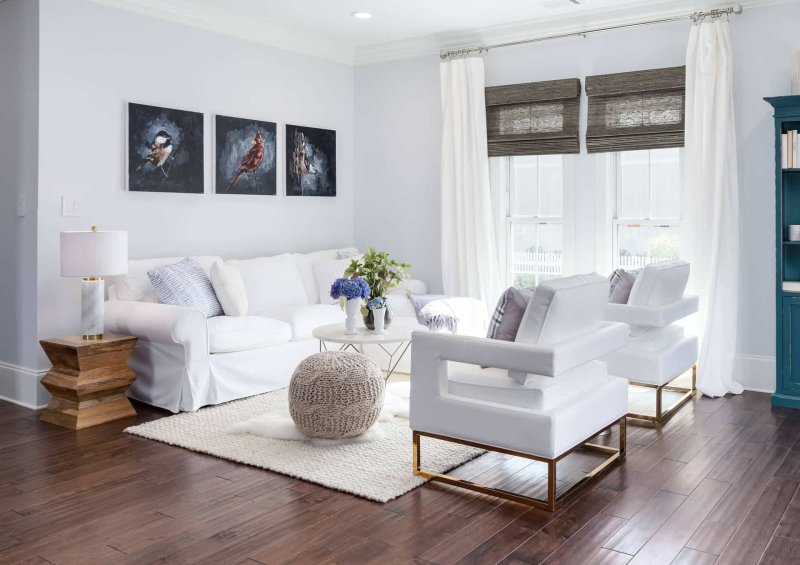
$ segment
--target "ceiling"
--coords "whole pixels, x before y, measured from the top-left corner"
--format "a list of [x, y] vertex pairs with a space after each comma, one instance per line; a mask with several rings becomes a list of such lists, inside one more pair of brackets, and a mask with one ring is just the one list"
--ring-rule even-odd
[[[436, 52], [440, 49], [563, 31], [574, 31], [650, 17], [689, 13], [695, 9], [728, 5], [724, 0], [580, 0], [578, 5], [569, 0], [225, 0], [93, 0], [99, 2], [300, 52], [349, 64], [360, 64]], [[362, 20], [350, 16], [353, 11], [365, 11], [373, 14], [372, 19]], [[738, 0], [743, 4], [762, 4], [766, 2]]]

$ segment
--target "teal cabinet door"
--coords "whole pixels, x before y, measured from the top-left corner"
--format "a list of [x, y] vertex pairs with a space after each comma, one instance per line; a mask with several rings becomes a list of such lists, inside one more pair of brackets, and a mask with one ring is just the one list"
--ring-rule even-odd
[[800, 392], [800, 297], [784, 297], [782, 311], [782, 352], [781, 374], [779, 379], [777, 392], [781, 393]]

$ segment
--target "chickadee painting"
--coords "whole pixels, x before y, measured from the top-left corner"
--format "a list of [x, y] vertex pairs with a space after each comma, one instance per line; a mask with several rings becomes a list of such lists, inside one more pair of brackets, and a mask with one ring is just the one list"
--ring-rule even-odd
[[159, 130], [150, 146], [150, 151], [144, 158], [143, 163], [135, 170], [140, 171], [147, 162], [155, 167], [159, 168], [165, 177], [169, 178], [168, 170], [164, 170], [164, 166], [171, 158], [171, 154], [173, 150], [172, 139], [171, 135], [166, 130]]

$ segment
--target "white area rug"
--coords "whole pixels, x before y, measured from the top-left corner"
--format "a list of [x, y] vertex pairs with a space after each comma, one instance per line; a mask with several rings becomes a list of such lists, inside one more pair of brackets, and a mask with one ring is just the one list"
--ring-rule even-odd
[[[359, 440], [344, 443], [303, 441], [284, 425], [284, 440], [243, 433], [229, 433], [233, 430], [243, 432], [248, 420], [257, 422], [267, 415], [274, 421], [285, 421], [289, 418], [287, 388], [269, 393], [189, 413], [183, 413], [128, 428], [124, 432], [276, 472], [379, 502], [387, 502], [423, 484], [425, 480], [412, 474], [411, 432], [407, 419], [390, 415], [403, 415], [402, 401], [397, 395], [387, 394], [388, 413]], [[423, 460], [427, 469], [446, 472], [482, 454], [481, 450], [429, 439], [423, 444]]]

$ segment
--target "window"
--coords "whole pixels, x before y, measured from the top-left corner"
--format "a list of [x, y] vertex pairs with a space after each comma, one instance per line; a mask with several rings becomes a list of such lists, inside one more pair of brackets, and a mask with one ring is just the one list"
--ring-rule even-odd
[[506, 193], [505, 236], [502, 240], [500, 255], [505, 258], [507, 283], [519, 287], [529, 287], [537, 285], [540, 281], [560, 277], [564, 270], [564, 238], [565, 178], [568, 172], [563, 164], [568, 157], [558, 155], [492, 157], [493, 183], [503, 185], [493, 187]]
[[678, 148], [629, 151], [610, 154], [613, 160], [612, 175], [612, 194], [613, 216], [611, 230], [612, 268], [636, 269], [651, 263], [677, 258], [680, 253], [682, 173], [683, 150]]

